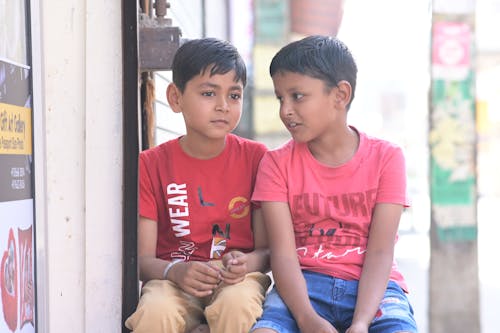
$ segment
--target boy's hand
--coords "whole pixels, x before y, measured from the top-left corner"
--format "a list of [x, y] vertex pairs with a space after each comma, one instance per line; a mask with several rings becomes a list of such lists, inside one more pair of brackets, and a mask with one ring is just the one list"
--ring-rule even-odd
[[180, 286], [180, 288], [187, 293], [196, 297], [204, 297], [212, 294], [214, 289], [217, 288], [218, 284], [221, 280], [220, 269], [208, 263], [195, 261], [190, 261], [188, 262], [182, 262], [178, 263], [172, 267], [168, 275], [170, 280]]
[[346, 332], [347, 333], [367, 333], [368, 331], [369, 325], [361, 323], [357, 323], [353, 322]]
[[300, 325], [299, 324], [300, 332], [305, 333], [338, 333], [338, 331], [326, 320], [320, 316], [315, 314], [314, 318], [311, 318], [303, 323], [304, 324]]
[[247, 262], [248, 258], [247, 255], [242, 252], [238, 251], [231, 251], [223, 256], [222, 261], [224, 268], [221, 272], [221, 278], [224, 283], [229, 284], [235, 284], [243, 281], [247, 272]]

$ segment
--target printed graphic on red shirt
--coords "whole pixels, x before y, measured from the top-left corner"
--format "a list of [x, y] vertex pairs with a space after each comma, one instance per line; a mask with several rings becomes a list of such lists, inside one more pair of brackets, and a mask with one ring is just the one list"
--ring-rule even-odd
[[318, 193], [306, 193], [293, 196], [293, 205], [298, 256], [316, 259], [330, 260], [347, 256], [352, 253], [359, 255], [365, 253], [367, 238], [361, 235], [367, 235], [367, 229], [371, 218], [370, 213], [375, 202], [376, 189], [364, 192], [348, 193], [340, 195], [325, 196]]
[[214, 224], [212, 227], [212, 241], [210, 253], [210, 259], [220, 259], [226, 249], [227, 245], [227, 239], [230, 239], [230, 230], [231, 224], [226, 224], [223, 230], [219, 224]]
[[[183, 238], [179, 241], [177, 250], [171, 253], [171, 258], [177, 258], [185, 260], [189, 260], [193, 252], [200, 248], [191, 240], [192, 234], [190, 217], [189, 196], [187, 188], [187, 184], [181, 184], [171, 183], [166, 186], [167, 204], [171, 228], [176, 238]], [[230, 238], [231, 220], [226, 223], [216, 223], [212, 225], [211, 236], [211, 244], [207, 244], [209, 252], [210, 259], [220, 259], [226, 250]], [[229, 201], [226, 214], [227, 219], [242, 219], [247, 217], [250, 213], [250, 200], [241, 196], [236, 196]], [[202, 187], [197, 187], [196, 193], [200, 206], [204, 209], [213, 209], [216, 204], [205, 200]], [[205, 236], [209, 237], [209, 233]]]
[[172, 227], [174, 233], [176, 237], [182, 237], [190, 234], [190, 230], [189, 228], [190, 224], [189, 219], [189, 206], [187, 196], [186, 184], [173, 184], [175, 183], [167, 185], [168, 205], [170, 220]]
[[213, 259], [220, 259], [222, 256], [226, 248], [227, 243], [225, 238], [219, 237], [213, 237], [213, 239], [211, 249], [211, 253], [210, 258]]
[[239, 196], [232, 199], [229, 204], [229, 208], [230, 216], [233, 218], [238, 219], [246, 217], [250, 212], [250, 205], [249, 200], [243, 197]]

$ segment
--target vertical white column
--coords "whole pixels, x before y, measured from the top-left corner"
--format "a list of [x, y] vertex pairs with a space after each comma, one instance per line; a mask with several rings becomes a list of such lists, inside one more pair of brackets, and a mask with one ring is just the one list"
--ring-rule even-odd
[[85, 332], [84, 320], [85, 294], [85, 246], [85, 145], [85, 51], [85, 1], [71, 0], [66, 1], [48, 0], [41, 3], [42, 8], [42, 42], [44, 81], [45, 89], [43, 93], [45, 100], [44, 112], [46, 128], [46, 153], [45, 157], [46, 169], [46, 217], [48, 277], [47, 286], [37, 286], [41, 288], [48, 287], [49, 317], [48, 332], [64, 332], [81, 333]]
[[122, 243], [122, 142], [122, 65], [121, 0], [109, 1], [87, 0], [87, 17], [85, 42], [86, 46], [85, 91], [86, 116], [85, 123], [85, 233], [86, 237], [85, 242], [85, 316], [86, 332], [119, 332], [121, 327]]
[[37, 238], [41, 251], [37, 255], [40, 275], [37, 282], [39, 300], [39, 333], [57, 332], [88, 333], [121, 331], [122, 195], [122, 142], [121, 1], [69, 1], [48, 0], [39, 3], [40, 31], [39, 70], [39, 90], [34, 92], [42, 98], [38, 103], [43, 109], [38, 123], [45, 125], [45, 130], [35, 129], [36, 139], [42, 146], [37, 157], [39, 174], [44, 180], [37, 180]]

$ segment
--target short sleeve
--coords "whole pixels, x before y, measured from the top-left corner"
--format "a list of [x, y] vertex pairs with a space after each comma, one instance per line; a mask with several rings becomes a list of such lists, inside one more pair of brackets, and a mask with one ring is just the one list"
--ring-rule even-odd
[[409, 207], [409, 202], [406, 189], [406, 168], [404, 155], [402, 149], [396, 146], [391, 146], [384, 155], [383, 167], [381, 171], [379, 187], [377, 198], [377, 202], [393, 203], [405, 205], [404, 206]]
[[278, 161], [276, 154], [273, 154], [273, 151], [269, 151], [264, 154], [258, 169], [254, 192], [252, 197], [252, 201], [257, 202], [267, 201], [288, 202], [288, 191], [285, 173], [285, 169]]
[[146, 156], [142, 153], [139, 156], [139, 215], [158, 222], [157, 207], [155, 197], [150, 174], [150, 171], [148, 167]]

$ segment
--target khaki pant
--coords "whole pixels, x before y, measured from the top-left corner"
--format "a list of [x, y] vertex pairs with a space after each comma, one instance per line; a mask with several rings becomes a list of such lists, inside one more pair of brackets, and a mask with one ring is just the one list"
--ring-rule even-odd
[[267, 290], [271, 282], [269, 276], [258, 272], [248, 273], [244, 281], [234, 285], [221, 285], [211, 296], [204, 298], [196, 298], [182, 291], [176, 284], [166, 280], [152, 280], [144, 285], [136, 311], [126, 320], [125, 325], [135, 333], [180, 333], [189, 332], [202, 323], [208, 322], [211, 333], [247, 333], [255, 322], [262, 313], [262, 304]]

